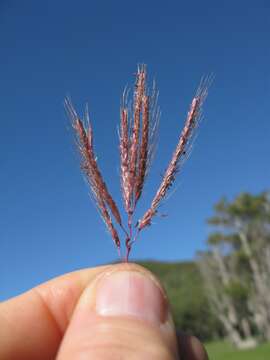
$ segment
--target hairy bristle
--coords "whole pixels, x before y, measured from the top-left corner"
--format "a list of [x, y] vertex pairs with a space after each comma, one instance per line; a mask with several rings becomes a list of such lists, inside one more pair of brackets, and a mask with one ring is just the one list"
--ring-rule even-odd
[[128, 124], [128, 111], [125, 107], [121, 109], [120, 124], [120, 160], [121, 180], [122, 194], [126, 211], [128, 212], [130, 208], [131, 192], [129, 180], [129, 147]]

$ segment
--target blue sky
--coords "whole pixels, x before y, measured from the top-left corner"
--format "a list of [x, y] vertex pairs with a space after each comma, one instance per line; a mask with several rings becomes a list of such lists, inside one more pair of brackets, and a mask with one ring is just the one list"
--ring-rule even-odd
[[204, 117], [191, 157], [179, 175], [176, 192], [162, 207], [169, 217], [155, 219], [153, 226], [144, 232], [132, 252], [131, 259], [154, 259], [168, 261], [192, 259], [197, 251], [204, 249], [208, 231], [205, 221], [211, 214], [213, 205], [223, 194], [231, 198], [242, 191], [259, 192], [270, 187], [269, 142], [270, 56], [269, 36], [270, 28], [270, 6], [268, 1], [144, 1], [24, 1], [0, 1], [0, 40], [1, 46], [0, 75], [0, 158], [1, 162], [0, 189], [0, 299], [8, 298], [54, 276], [83, 267], [93, 266], [116, 260], [117, 255], [111, 240], [88, 195], [88, 190], [81, 175], [72, 132], [63, 107], [63, 100], [67, 93], [71, 95], [79, 112], [88, 101], [99, 164], [113, 196], [120, 204], [118, 142], [117, 131], [120, 97], [126, 84], [133, 85], [137, 63], [147, 63], [150, 78], [155, 77], [160, 91], [161, 120], [158, 151], [139, 209], [138, 216], [146, 209], [158, 185], [175, 145], [191, 100], [202, 75], [214, 72], [215, 80], [204, 108]]

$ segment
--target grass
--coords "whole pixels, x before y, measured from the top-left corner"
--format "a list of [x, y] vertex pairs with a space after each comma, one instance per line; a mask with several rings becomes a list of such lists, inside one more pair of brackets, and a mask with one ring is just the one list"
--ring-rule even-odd
[[216, 343], [211, 343], [206, 346], [210, 360], [270, 360], [270, 343], [260, 345], [254, 349], [248, 350], [236, 350], [229, 345], [228, 343], [224, 342], [214, 342]]

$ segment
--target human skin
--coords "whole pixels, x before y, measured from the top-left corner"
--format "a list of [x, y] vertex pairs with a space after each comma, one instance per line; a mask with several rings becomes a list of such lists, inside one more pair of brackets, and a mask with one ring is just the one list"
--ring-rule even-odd
[[46, 360], [90, 359], [109, 360], [147, 360], [151, 359], [160, 360], [207, 360], [207, 355], [201, 343], [194, 337], [182, 335], [176, 335], [166, 294], [157, 278], [146, 269], [138, 265], [130, 263], [122, 263], [81, 270], [67, 274], [49, 281], [21, 295], [0, 304], [0, 360], [29, 360], [33, 359]]

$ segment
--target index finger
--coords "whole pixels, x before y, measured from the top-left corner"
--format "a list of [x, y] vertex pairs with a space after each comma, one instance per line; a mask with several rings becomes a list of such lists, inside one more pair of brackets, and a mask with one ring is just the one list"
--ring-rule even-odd
[[4, 302], [0, 304], [0, 359], [17, 360], [17, 359], [24, 360], [38, 359], [43, 360], [54, 359], [66, 328], [78, 299], [86, 286], [101, 272], [105, 270], [107, 266], [101, 266], [101, 267], [85, 269], [64, 275], [47, 282], [21, 295]]

